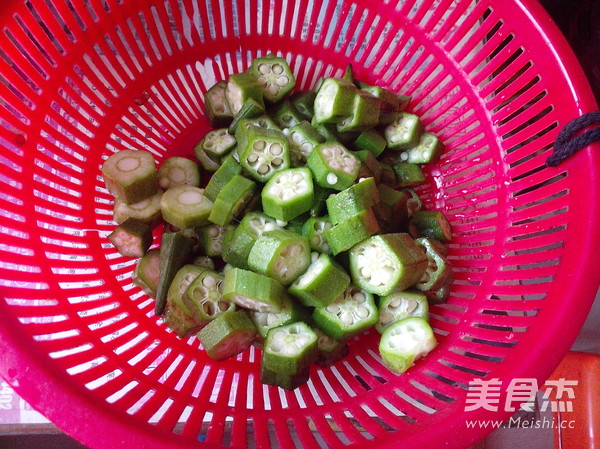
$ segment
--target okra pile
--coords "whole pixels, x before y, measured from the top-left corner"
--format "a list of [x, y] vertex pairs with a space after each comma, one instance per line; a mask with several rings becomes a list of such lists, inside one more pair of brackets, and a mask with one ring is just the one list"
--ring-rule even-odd
[[[328, 366], [347, 356], [350, 339], [373, 328], [381, 335], [379, 351], [384, 364], [395, 373], [403, 373], [438, 344], [428, 321], [428, 305], [446, 301], [454, 278], [445, 247], [452, 237], [451, 225], [441, 210], [426, 210], [414, 187], [425, 182], [422, 165], [438, 162], [444, 147], [436, 136], [426, 131], [419, 117], [409, 112], [410, 98], [357, 80], [349, 64], [343, 77], [320, 79], [312, 90], [295, 90], [295, 79], [286, 59], [271, 54], [254, 59], [249, 69], [217, 83], [205, 93], [206, 116], [212, 126], [187, 157], [167, 157], [157, 169], [153, 156], [144, 150], [122, 150], [108, 157], [101, 169], [108, 190], [114, 197], [114, 219], [118, 225], [108, 238], [122, 256], [139, 258], [132, 281], [156, 300], [155, 311], [175, 334], [182, 338], [197, 336], [208, 356], [216, 360], [230, 359], [255, 345], [261, 349], [261, 382], [292, 390], [308, 380], [312, 364]], [[153, 228], [164, 223], [160, 246], [153, 243]]]

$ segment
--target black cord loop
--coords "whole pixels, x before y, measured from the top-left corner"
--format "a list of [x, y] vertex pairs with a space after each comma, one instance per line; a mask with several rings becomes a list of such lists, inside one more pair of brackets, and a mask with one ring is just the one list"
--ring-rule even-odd
[[554, 144], [553, 154], [548, 157], [546, 161], [546, 166], [555, 167], [563, 161], [574, 154], [581, 149], [597, 141], [600, 141], [600, 126], [597, 126], [578, 135], [577, 133], [586, 128], [595, 125], [600, 125], [600, 111], [592, 111], [584, 114], [567, 123], [559, 133]]

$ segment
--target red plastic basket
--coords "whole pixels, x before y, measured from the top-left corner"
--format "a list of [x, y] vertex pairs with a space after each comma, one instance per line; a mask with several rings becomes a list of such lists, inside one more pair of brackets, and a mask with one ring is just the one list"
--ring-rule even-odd
[[[546, 379], [574, 339], [588, 311], [600, 280], [596, 262], [599, 237], [599, 148], [588, 148], [556, 168], [544, 167], [557, 133], [566, 122], [597, 107], [576, 59], [546, 13], [532, 0], [335, 1], [193, 0], [4, 0], [0, 8], [0, 63], [4, 82], [0, 86], [0, 297], [0, 374], [29, 402], [68, 433], [92, 448], [275, 447], [287, 448], [362, 447], [375, 443], [381, 447], [459, 448], [471, 444], [489, 431], [482, 426], [469, 429], [465, 421], [508, 418], [501, 399], [499, 411], [464, 411], [470, 380], [500, 378], [505, 388], [513, 378]], [[301, 87], [310, 87], [319, 76], [337, 76], [351, 62], [359, 78], [413, 96], [412, 108], [431, 131], [443, 137], [447, 149], [439, 164], [428, 171], [428, 184], [419, 191], [428, 206], [444, 209], [456, 234], [449, 253], [457, 275], [448, 304], [431, 307], [431, 319], [441, 345], [404, 375], [396, 376], [383, 367], [377, 355], [377, 336], [372, 332], [353, 339], [349, 357], [331, 368], [313, 370], [310, 383], [290, 393], [259, 384], [259, 352], [251, 349], [234, 360], [216, 363], [206, 357], [197, 339], [179, 340], [153, 315], [153, 302], [131, 284], [132, 261], [119, 257], [104, 238], [112, 230], [111, 199], [104, 188], [98, 168], [109, 154], [122, 148], [146, 148], [160, 161], [167, 155], [187, 154], [209, 126], [203, 115], [203, 94], [213, 83], [246, 68], [253, 57], [271, 52], [287, 57]]]

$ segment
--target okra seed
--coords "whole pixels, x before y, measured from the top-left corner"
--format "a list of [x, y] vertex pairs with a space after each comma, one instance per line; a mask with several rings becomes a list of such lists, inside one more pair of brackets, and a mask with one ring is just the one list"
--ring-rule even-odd
[[214, 302], [208, 301], [203, 304], [203, 309], [208, 316], [213, 316], [216, 314], [216, 310]]
[[299, 145], [301, 144], [302, 140], [300, 135], [298, 132], [294, 132], [291, 134], [291, 138], [293, 142]]
[[340, 168], [340, 163], [336, 160], [331, 160], [329, 164], [330, 168], [334, 170], [339, 170]]
[[283, 347], [283, 342], [277, 341], [273, 341], [270, 348], [272, 352], [280, 352], [283, 350], [284, 346]]
[[253, 149], [254, 149], [258, 151], [264, 150], [264, 149], [266, 146], [266, 141], [262, 140], [258, 140], [253, 143]]
[[340, 317], [340, 319], [344, 325], [349, 325], [353, 324], [354, 320], [352, 317], [351, 313], [343, 313]]
[[279, 155], [283, 152], [283, 148], [281, 144], [277, 143], [275, 143], [271, 145], [269, 152], [274, 155]]
[[338, 180], [338, 176], [333, 173], [329, 173], [326, 178], [327, 182], [331, 185], [335, 184]]
[[259, 174], [266, 174], [270, 169], [270, 167], [266, 164], [262, 163], [264, 164], [260, 164], [257, 170]]
[[292, 176], [292, 178], [293, 182], [298, 183], [299, 183], [304, 180], [304, 177], [301, 175], [297, 173]]
[[278, 166], [282, 164], [283, 163], [283, 159], [279, 157], [277, 157], [273, 159], [272, 162], [273, 165]]
[[332, 151], [331, 149], [327, 147], [322, 150], [322, 155], [326, 157], [324, 158], [330, 159], [332, 156]]
[[211, 226], [209, 229], [208, 233], [209, 237], [213, 238], [217, 238], [220, 234], [220, 229], [215, 226]]
[[308, 142], [303, 142], [301, 145], [301, 150], [307, 155], [308, 155], [314, 150], [314, 146], [312, 143]]
[[361, 318], [366, 318], [368, 315], [369, 317], [369, 310], [364, 306], [358, 306], [360, 307], [356, 308], [356, 314]]
[[205, 276], [202, 282], [203, 285], [208, 288], [215, 288], [216, 286], [216, 279], [212, 276]]
[[277, 196], [280, 196], [282, 192], [282, 188], [279, 184], [275, 184], [271, 189], [271, 193]]
[[416, 301], [412, 300], [408, 300], [406, 306], [406, 311], [410, 313], [412, 313], [417, 308], [418, 304]]
[[277, 322], [277, 316], [276, 314], [268, 313], [266, 316], [266, 325], [271, 326]]
[[231, 303], [224, 301], [219, 301], [218, 303], [218, 307], [221, 312], [223, 312], [227, 311], [230, 307], [230, 305]]
[[255, 163], [258, 159], [258, 154], [253, 152], [248, 155], [247, 160], [250, 163]]
[[277, 78], [276, 83], [280, 86], [282, 87], [287, 85], [289, 82], [289, 78], [286, 76], [281, 76]]
[[269, 73], [270, 73], [271, 69], [269, 65], [262, 63], [264, 64], [259, 64], [258, 68], [259, 72], [265, 75]]
[[274, 64], [272, 68], [273, 73], [277, 74], [278, 75], [282, 73], [283, 73], [284, 70], [282, 66], [278, 64]]
[[312, 246], [319, 246], [321, 242], [321, 238], [320, 240], [319, 236], [312, 236], [310, 240]]
[[402, 300], [398, 298], [393, 300], [389, 303], [389, 307], [394, 308], [396, 308], [400, 306], [402, 302]]
[[394, 317], [391, 313], [387, 312], [382, 312], [384, 313], [380, 314], [379, 319], [382, 324], [386, 324], [390, 322], [394, 319]]
[[268, 93], [272, 95], [276, 95], [278, 93], [279, 89], [276, 85], [270, 84], [267, 88]]
[[353, 296], [354, 301], [361, 303], [365, 302], [366, 298], [364, 294], [359, 292], [357, 294], [356, 292]]

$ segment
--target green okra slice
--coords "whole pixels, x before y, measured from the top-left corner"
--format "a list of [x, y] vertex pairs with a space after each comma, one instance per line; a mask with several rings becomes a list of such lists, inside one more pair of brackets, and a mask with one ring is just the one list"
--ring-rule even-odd
[[343, 79], [331, 78], [326, 78], [321, 84], [317, 92], [314, 103], [314, 116], [313, 118], [316, 123], [339, 123], [350, 114], [353, 108], [356, 94], [358, 90], [354, 84]]
[[194, 153], [197, 159], [200, 163], [203, 169], [208, 172], [213, 173], [217, 171], [221, 164], [221, 159], [208, 155], [200, 145], [199, 142], [194, 148]]
[[420, 317], [410, 317], [395, 322], [385, 328], [380, 341], [379, 348], [379, 352], [385, 365], [393, 372], [397, 374], [404, 373], [418, 359], [425, 356], [437, 346], [437, 342], [435, 336], [431, 327], [427, 321]]
[[433, 134], [426, 132], [422, 132], [418, 142], [415, 146], [407, 149], [400, 153], [400, 160], [409, 163], [418, 164], [435, 163], [439, 160], [444, 148], [442, 142]]
[[379, 183], [381, 179], [382, 173], [381, 165], [380, 164], [373, 154], [366, 150], [362, 150], [360, 151], [355, 151], [354, 154], [358, 157], [361, 162], [361, 166], [358, 177], [359, 179], [373, 177], [376, 183]]
[[180, 229], [191, 228], [208, 224], [208, 218], [213, 207], [213, 202], [204, 196], [204, 189], [193, 186], [185, 185], [180, 185], [167, 190], [163, 195], [161, 199], [161, 213], [164, 220], [174, 226]]
[[323, 137], [309, 122], [304, 120], [295, 125], [288, 128], [283, 131], [287, 138], [289, 143], [291, 165], [296, 167], [305, 165], [307, 159], [314, 149], [315, 145], [322, 143], [326, 140]]
[[239, 217], [242, 212], [252, 197], [256, 188], [256, 184], [251, 180], [236, 174], [225, 185], [218, 194], [216, 198], [208, 218], [209, 221], [220, 226], [225, 226], [231, 223], [233, 219]]
[[103, 179], [109, 193], [122, 202], [126, 204], [131, 204], [139, 202], [156, 194], [158, 190], [156, 165], [154, 158], [150, 152], [142, 150], [121, 150], [109, 156], [103, 164], [101, 170]]
[[405, 190], [396, 190], [384, 184], [378, 186], [380, 202], [373, 207], [375, 213], [382, 228], [386, 233], [395, 232], [401, 232], [406, 230], [408, 224], [409, 214], [408, 203], [412, 196]]
[[380, 184], [384, 184], [392, 187], [396, 187], [396, 175], [392, 166], [384, 162], [380, 162], [381, 173]]
[[185, 296], [189, 285], [206, 269], [195, 265], [187, 264], [178, 270], [169, 287], [166, 301], [167, 305], [164, 317], [164, 321], [167, 326], [181, 338], [186, 338], [198, 330], [201, 326], [194, 318], [191, 311], [186, 304]]
[[372, 207], [379, 202], [379, 191], [373, 177], [362, 179], [357, 183], [335, 194], [329, 196], [326, 201], [327, 209], [330, 221], [334, 225], [347, 220]]
[[211, 270], [215, 270], [215, 264], [213, 259], [209, 256], [204, 255], [200, 255], [196, 257], [195, 257], [193, 261], [193, 265], [194, 265], [210, 269]]
[[240, 163], [247, 174], [259, 182], [263, 183], [269, 180], [276, 172], [287, 169], [290, 165], [289, 154], [289, 145], [286, 138], [281, 131], [253, 126], [250, 126], [243, 129], [242, 141], [244, 146], [240, 148]]
[[288, 221], [297, 217], [310, 210], [314, 202], [314, 189], [311, 171], [305, 167], [301, 167], [282, 170], [274, 174], [268, 181], [261, 192], [262, 206], [264, 212], [268, 215], [276, 219], [283, 221]]
[[326, 200], [332, 193], [336, 193], [333, 190], [321, 187], [317, 184], [314, 184], [314, 201], [309, 211], [310, 216], [315, 217], [321, 216], [326, 214]]
[[370, 328], [377, 322], [378, 316], [378, 311], [372, 294], [351, 284], [336, 300], [327, 306], [315, 308], [312, 316], [315, 324], [327, 335], [336, 340], [342, 340], [350, 338]]
[[282, 128], [289, 128], [296, 125], [305, 120], [305, 118], [293, 105], [290, 100], [286, 99], [275, 104], [268, 109], [268, 115], [272, 118], [274, 122]]
[[169, 288], [178, 270], [184, 266], [191, 254], [194, 243], [193, 239], [182, 232], [165, 232], [162, 236], [159, 262], [160, 268], [159, 278], [156, 293], [155, 315], [162, 315], [164, 312]]
[[133, 218], [138, 220], [151, 226], [158, 224], [162, 220], [160, 205], [160, 201], [163, 194], [163, 191], [159, 189], [156, 194], [135, 203], [127, 204], [116, 198], [114, 199], [113, 214], [113, 220], [119, 225], [129, 218]]
[[360, 84], [360, 88], [381, 100], [381, 107], [379, 119], [379, 124], [383, 126], [388, 125], [398, 118], [400, 112], [403, 111], [407, 104], [410, 97], [403, 97], [388, 89], [378, 86], [371, 86]]
[[213, 257], [222, 255], [223, 247], [223, 242], [226, 230], [234, 227], [230, 225], [226, 226], [221, 226], [214, 224], [210, 224], [196, 229], [196, 233], [199, 239], [199, 245], [202, 252], [208, 256]]
[[407, 233], [395, 233], [393, 234], [375, 235], [354, 246], [349, 253], [350, 271], [353, 283], [371, 293], [382, 296], [390, 293], [396, 289], [404, 290], [414, 285], [422, 278], [427, 266], [427, 258], [424, 252]]
[[266, 111], [265, 108], [264, 103], [258, 101], [253, 98], [248, 98], [244, 103], [238, 113], [236, 114], [228, 128], [228, 133], [234, 136], [237, 131], [239, 125], [244, 123], [251, 119], [264, 115]]
[[139, 258], [143, 256], [152, 244], [153, 240], [152, 230], [148, 225], [134, 218], [129, 218], [120, 224], [108, 235], [108, 239], [121, 256], [126, 257], [130, 257]]
[[323, 368], [331, 366], [346, 357], [349, 352], [347, 340], [336, 340], [330, 337], [318, 328], [314, 327], [313, 329], [317, 335], [318, 339], [317, 341], [318, 353], [316, 364]]
[[227, 231], [224, 237], [222, 257], [224, 261], [234, 266], [241, 268], [249, 269], [248, 261], [248, 257], [253, 246], [262, 233], [283, 228], [276, 220], [261, 212], [254, 211], [246, 214], [242, 219], [239, 225], [233, 230]]
[[276, 103], [283, 99], [286, 95], [292, 91], [295, 86], [295, 78], [285, 58], [271, 54], [265, 55], [267, 56], [254, 58], [249, 70], [256, 78], [262, 90], [263, 94], [265, 100], [271, 103]]
[[359, 151], [365, 150], [370, 152], [374, 157], [379, 157], [387, 147], [387, 143], [385, 138], [378, 130], [374, 129], [368, 129], [361, 132], [356, 139], [352, 142], [352, 147]]
[[207, 132], [199, 144], [203, 151], [209, 156], [216, 159], [225, 157], [228, 154], [233, 150], [237, 143], [234, 135], [230, 134], [227, 128], [219, 128]]
[[[288, 221], [284, 228], [285, 229], [293, 232], [297, 234], [303, 235], [302, 232], [302, 228], [309, 216], [305, 213]], [[282, 224], [286, 222], [280, 221]]]
[[251, 98], [258, 102], [260, 104], [264, 104], [263, 92], [255, 76], [249, 72], [243, 72], [241, 73], [234, 73], [229, 76], [225, 91], [225, 98], [233, 115], [238, 114], [246, 101]]
[[427, 268], [422, 278], [415, 284], [415, 288], [422, 291], [427, 291], [438, 290], [446, 284], [448, 278], [453, 276], [452, 267], [439, 248], [439, 242], [426, 238], [418, 238], [414, 241], [425, 250], [427, 256], [428, 262]]
[[304, 322], [296, 322], [274, 328], [269, 331], [265, 340], [262, 357], [262, 362], [265, 368], [278, 373], [293, 375], [303, 372], [312, 363], [316, 361], [318, 353], [317, 344], [317, 336], [313, 330]]
[[148, 251], [140, 258], [132, 275], [132, 282], [151, 298], [155, 298], [158, 285], [160, 269], [160, 249], [156, 248]]
[[376, 330], [382, 335], [384, 329], [394, 322], [410, 317], [417, 316], [429, 321], [429, 310], [427, 298], [423, 293], [416, 290], [396, 290], [387, 295], [380, 297], [379, 301], [378, 320], [375, 325]]
[[435, 290], [422, 291], [427, 296], [429, 303], [434, 304], [440, 304], [445, 303], [448, 299], [451, 292], [452, 285], [454, 281], [454, 276], [451, 270], [449, 276], [445, 278], [444, 283]]
[[160, 188], [165, 190], [180, 185], [189, 185], [199, 187], [201, 182], [200, 170], [198, 165], [196, 162], [184, 157], [169, 157], [162, 162], [157, 171], [158, 184]]
[[242, 166], [230, 155], [223, 159], [223, 161], [221, 165], [211, 177], [205, 189], [204, 194], [209, 200], [214, 202], [216, 199], [218, 194], [225, 185], [236, 175], [242, 174]]
[[286, 291], [282, 284], [273, 278], [255, 272], [234, 267], [224, 274], [223, 291], [223, 298], [249, 310], [261, 312], [280, 312], [283, 305], [283, 299], [286, 295]]
[[394, 172], [396, 180], [395, 187], [410, 187], [420, 185], [425, 182], [425, 176], [419, 164], [403, 163], [397, 163], [392, 167]]
[[308, 366], [297, 374], [286, 374], [273, 371], [265, 367], [261, 362], [260, 380], [262, 384], [280, 387], [285, 390], [293, 390], [308, 382], [310, 375], [310, 370]]
[[313, 90], [306, 90], [304, 91], [298, 91], [294, 93], [290, 96], [290, 100], [298, 112], [300, 112], [306, 120], [311, 121], [314, 115], [314, 101], [317, 93]]
[[338, 264], [327, 254], [321, 254], [317, 258], [306, 270], [306, 271], [293, 282], [288, 289], [289, 293], [300, 300], [305, 306], [320, 307], [325, 307], [330, 304], [345, 291], [350, 284], [350, 278], [343, 268]]
[[313, 117], [311, 124], [323, 138], [327, 142], [338, 142], [338, 136], [335, 131], [335, 126], [326, 124], [317, 124]]
[[225, 98], [225, 94], [227, 83], [224, 81], [219, 81], [208, 90], [205, 96], [205, 114], [210, 123], [213, 128], [228, 126], [231, 122], [233, 118], [233, 114]]
[[413, 147], [418, 143], [423, 127], [423, 125], [418, 116], [405, 112], [401, 112], [396, 120], [395, 120], [384, 129], [384, 135], [386, 139], [388, 147], [394, 149], [404, 149]]
[[199, 325], [204, 326], [221, 314], [234, 311], [236, 307], [234, 303], [223, 299], [222, 293], [224, 276], [210, 269], [207, 269], [199, 274], [190, 284], [187, 289], [185, 294], [184, 301], [193, 318]]
[[350, 114], [337, 123], [337, 132], [358, 131], [363, 131], [374, 127], [379, 124], [379, 119], [381, 103], [380, 99], [362, 90], [358, 90], [355, 94], [353, 103]]
[[341, 144], [336, 142], [325, 142], [316, 145], [307, 160], [307, 164], [313, 174], [316, 183], [322, 187], [337, 190], [342, 190], [352, 185], [357, 178], [360, 170], [361, 163], [359, 159]]
[[379, 233], [381, 230], [379, 223], [372, 208], [369, 208], [335, 225], [330, 229], [325, 232], [325, 237], [329, 245], [332, 254], [335, 255], [348, 250], [369, 237]]
[[444, 213], [440, 210], [424, 211], [426, 210], [419, 210], [413, 212], [409, 221], [408, 229], [413, 238], [418, 238], [422, 237], [435, 239], [443, 243], [451, 242], [452, 236], [452, 228], [450, 223]]
[[320, 253], [331, 254], [331, 250], [326, 238], [325, 237], [326, 232], [333, 227], [333, 226], [328, 216], [322, 217], [311, 217], [304, 222], [301, 232], [309, 241], [311, 249]]
[[310, 315], [308, 309], [298, 302], [293, 300], [287, 295], [283, 297], [281, 312], [265, 312], [249, 311], [248, 314], [256, 327], [259, 335], [258, 338], [262, 339], [266, 338], [269, 330], [276, 327], [287, 324], [300, 321], [306, 322]]
[[221, 313], [198, 332], [198, 337], [201, 343], [208, 356], [213, 359], [219, 361], [225, 360], [243, 352], [251, 346], [256, 336], [256, 330], [252, 322], [244, 310]]
[[257, 272], [273, 278], [284, 285], [289, 285], [309, 267], [311, 261], [310, 254], [310, 246], [307, 238], [288, 230], [283, 229], [265, 232], [256, 240], [248, 256], [248, 266]]

